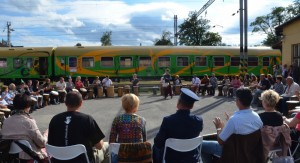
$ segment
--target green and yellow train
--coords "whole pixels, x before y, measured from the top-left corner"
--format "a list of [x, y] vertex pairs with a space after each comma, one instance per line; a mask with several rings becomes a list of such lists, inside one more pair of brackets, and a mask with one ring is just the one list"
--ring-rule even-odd
[[[238, 47], [202, 47], [186, 46], [182, 47], [164, 46], [138, 46], [134, 47], [118, 46], [112, 46], [108, 47], [102, 46], [87, 47], [81, 46], [73, 47], [34, 47], [30, 48], [24, 47], [0, 48], [0, 80], [7, 81], [19, 79], [39, 79], [47, 77], [53, 78], [57, 78], [61, 76], [76, 76], [91, 77], [108, 75], [112, 78], [118, 79], [129, 78], [135, 73], [141, 78], [159, 78], [167, 67], [173, 75], [179, 75], [184, 78], [190, 77], [194, 74], [201, 75], [214, 73], [218, 76], [222, 76], [226, 74], [232, 75], [240, 73], [240, 53]], [[281, 64], [281, 51], [268, 48], [248, 48], [248, 73], [252, 73], [257, 75], [263, 73], [272, 73], [272, 67], [276, 64]]]

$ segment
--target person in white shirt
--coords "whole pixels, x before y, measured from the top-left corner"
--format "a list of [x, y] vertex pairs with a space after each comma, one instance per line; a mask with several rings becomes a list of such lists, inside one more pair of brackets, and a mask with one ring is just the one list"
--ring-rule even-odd
[[104, 87], [103, 91], [106, 97], [107, 97], [107, 87], [110, 87], [113, 83], [111, 80], [111, 78], [110, 80], [108, 75], [106, 76], [105, 77], [102, 81], [103, 87]]
[[288, 114], [288, 108], [286, 103], [290, 98], [290, 97], [294, 96], [299, 97], [300, 88], [299, 85], [295, 82], [294, 81], [292, 77], [290, 76], [289, 75], [286, 79], [286, 88], [284, 92], [285, 93], [281, 95], [282, 99], [280, 100], [279, 107], [280, 105], [279, 111], [285, 116], [289, 115]]
[[66, 87], [66, 84], [63, 77], [60, 77], [60, 79], [57, 83], [56, 81], [56, 86], [57, 90], [61, 90], [65, 91]]
[[67, 93], [66, 90], [66, 82], [65, 82], [63, 77], [60, 77], [60, 79], [57, 83], [56, 81], [56, 87], [59, 94], [59, 100], [62, 104], [65, 100], [66, 94]]
[[194, 74], [192, 80], [192, 84], [193, 88], [192, 86], [192, 91], [197, 94], [197, 90], [198, 90], [201, 83], [200, 79], [195, 75], [197, 74]]

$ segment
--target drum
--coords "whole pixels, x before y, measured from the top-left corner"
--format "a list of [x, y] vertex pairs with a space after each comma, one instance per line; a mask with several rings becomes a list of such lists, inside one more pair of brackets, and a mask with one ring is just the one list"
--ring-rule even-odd
[[30, 99], [31, 97], [31, 105], [35, 105], [36, 104], [38, 100], [36, 98], [31, 96]]
[[123, 95], [123, 87], [118, 87], [118, 97], [122, 97]]
[[0, 112], [4, 113], [5, 118], [8, 118], [10, 116], [11, 112], [11, 110], [7, 108], [0, 108]]
[[4, 113], [0, 111], [0, 128], [1, 130], [4, 119], [5, 114]]
[[111, 87], [107, 87], [106, 91], [107, 89], [107, 97], [114, 97], [114, 86], [109, 86]]
[[293, 110], [297, 105], [298, 107], [300, 102], [298, 101], [286, 101], [286, 102], [288, 109], [289, 110]]
[[175, 88], [175, 95], [179, 95], [180, 94], [180, 90], [181, 86], [180, 85], [176, 85]]
[[139, 90], [138, 92], [139, 86], [133, 86], [133, 91], [136, 96], [140, 95], [139, 94]]
[[56, 91], [51, 91], [50, 94], [57, 96], [60, 94]]
[[88, 97], [89, 99], [93, 99], [94, 97], [94, 92], [93, 88], [90, 88], [88, 91]]
[[222, 91], [224, 86], [222, 85], [218, 85], [218, 90], [219, 92], [218, 96], [223, 96], [223, 91]]
[[194, 92], [195, 93], [197, 93], [196, 87], [193, 85], [191, 85], [190, 90]]
[[124, 89], [125, 91], [124, 90], [125, 94], [131, 93], [130, 92], [130, 86], [129, 85], [125, 85]]
[[76, 92], [80, 92], [76, 89], [72, 89], [72, 91]]
[[49, 99], [50, 95], [45, 93], [43, 94], [44, 104], [45, 106], [49, 105]]
[[59, 96], [59, 101], [60, 103], [64, 103], [66, 94], [66, 91], [64, 90], [58, 90]]
[[87, 95], [87, 90], [84, 88], [80, 88], [80, 92], [81, 94], [83, 99], [86, 99]]
[[103, 87], [98, 87], [98, 92], [97, 97], [100, 98], [98, 97], [103, 97]]

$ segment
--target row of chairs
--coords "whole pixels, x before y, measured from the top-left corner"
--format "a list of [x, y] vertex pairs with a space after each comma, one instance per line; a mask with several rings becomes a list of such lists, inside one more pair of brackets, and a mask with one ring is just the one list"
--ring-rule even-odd
[[[69, 160], [75, 158], [80, 155], [84, 153], [87, 163], [89, 163], [89, 161], [86, 149], [84, 145], [80, 144], [70, 146], [62, 147], [58, 147], [47, 144], [46, 145], [46, 150], [49, 157], [49, 162], [51, 163], [51, 161], [50, 157], [52, 157], [61, 160]], [[198, 152], [201, 153], [201, 149], [203, 138], [202, 136], [198, 136], [198, 137], [190, 139], [180, 139], [170, 138], [166, 140], [164, 150], [163, 159], [163, 163], [165, 163], [166, 149], [169, 148], [181, 152], [186, 152], [191, 151], [197, 148], [199, 149]], [[120, 144], [118, 143], [111, 143], [109, 149], [110, 158], [109, 156], [110, 163], [115, 163], [111, 156], [118, 155]], [[12, 154], [16, 154], [22, 151], [22, 150], [17, 144], [13, 142], [10, 149], [9, 153]], [[270, 158], [274, 157], [276, 152], [281, 151], [281, 149], [274, 149], [269, 152], [269, 156]], [[289, 151], [292, 157], [293, 156], [294, 156], [300, 145], [300, 138], [298, 144], [294, 152]], [[31, 147], [28, 141], [24, 140], [19, 140], [19, 142], [31, 148]], [[200, 156], [198, 162], [202, 163], [201, 157]], [[295, 162], [300, 160], [300, 158], [295, 158]]]
[[[46, 144], [46, 151], [49, 157], [48, 158], [50, 163], [51, 163], [51, 157], [55, 158], [59, 160], [70, 160], [77, 157], [82, 154], [84, 154], [87, 162], [88, 163], [90, 162], [88, 158], [87, 152], [85, 146], [81, 144], [63, 147], [51, 146], [53, 145]], [[202, 136], [198, 136], [198, 137], [191, 139], [178, 139], [170, 138], [166, 140], [165, 147], [165, 152], [168, 147], [173, 149], [177, 151], [184, 152], [190, 151], [195, 149], [198, 148], [200, 149], [199, 153], [201, 153]], [[109, 148], [110, 158], [109, 156], [110, 163], [114, 163], [114, 161], [111, 156], [116, 155], [118, 155], [120, 144], [118, 143], [111, 143]], [[12, 142], [9, 152], [9, 154], [17, 154], [23, 151], [15, 142]], [[26, 140], [18, 140], [18, 142], [27, 146], [28, 147], [32, 150], [30, 143]], [[166, 154], [164, 152], [163, 157], [163, 162], [165, 163], [165, 156]], [[199, 162], [201, 162], [201, 157], [199, 157]], [[151, 144], [149, 142], [150, 146], [150, 150], [151, 148]]]

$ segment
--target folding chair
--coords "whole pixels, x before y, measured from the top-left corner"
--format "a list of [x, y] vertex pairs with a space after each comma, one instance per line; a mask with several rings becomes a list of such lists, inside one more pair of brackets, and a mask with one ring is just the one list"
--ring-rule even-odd
[[[295, 148], [293, 152], [289, 150], [289, 152], [290, 152], [292, 157], [294, 158], [294, 162], [296, 162], [300, 161], [300, 158], [295, 158], [295, 156], [300, 145], [300, 137], [299, 137], [297, 142], [297, 146]], [[292, 141], [293, 141], [293, 140], [292, 139]]]
[[70, 146], [60, 147], [54, 146], [47, 144], [46, 145], [46, 149], [48, 156], [49, 162], [51, 163], [51, 161], [50, 156], [59, 160], [69, 160], [74, 158], [82, 154], [84, 154], [86, 159], [87, 163], [90, 163], [85, 146], [81, 144], [74, 145]]
[[199, 151], [198, 149], [199, 155], [198, 160], [200, 163], [202, 162], [201, 155], [201, 150], [203, 137], [202, 136], [198, 136], [198, 137], [190, 139], [182, 139], [168, 138], [165, 143], [163, 158], [163, 163], [167, 162], [165, 160], [166, 151], [167, 147], [172, 148], [174, 150], [181, 152], [186, 152], [191, 151], [199, 147]]
[[115, 163], [119, 162], [128, 163], [137, 163], [135, 162], [144, 163], [148, 163], [152, 162], [152, 154], [151, 143], [147, 142], [143, 142], [139, 143], [113, 143], [109, 144], [109, 152], [110, 156], [109, 159], [110, 163]]
[[[17, 154], [23, 151], [19, 145], [18, 145], [14, 142], [12, 142], [10, 147], [9, 154]], [[27, 140], [16, 140], [20, 143], [23, 144], [32, 150], [32, 148], [30, 144]], [[34, 163], [36, 163], [38, 162], [34, 160]]]

